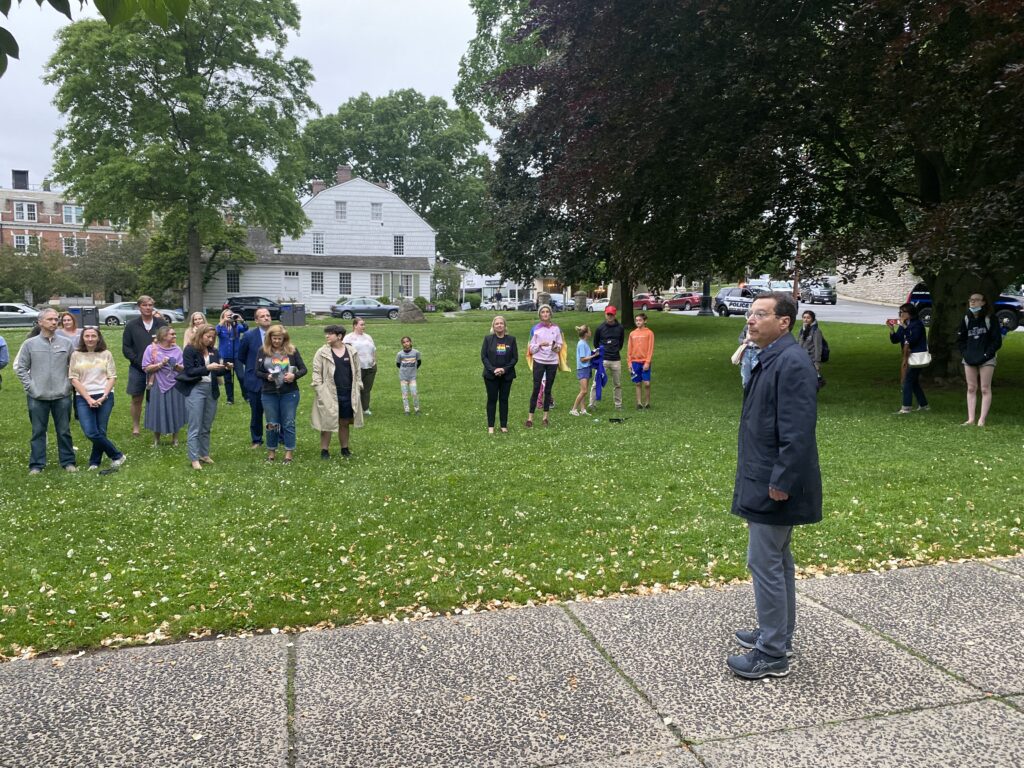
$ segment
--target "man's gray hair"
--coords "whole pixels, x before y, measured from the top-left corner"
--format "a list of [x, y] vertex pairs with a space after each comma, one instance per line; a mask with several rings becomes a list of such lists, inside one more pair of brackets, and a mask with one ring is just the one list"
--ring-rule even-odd
[[38, 316], [39, 319], [42, 319], [44, 315], [51, 313], [58, 315], [60, 314], [56, 308], [50, 307], [46, 307], [39, 311]]

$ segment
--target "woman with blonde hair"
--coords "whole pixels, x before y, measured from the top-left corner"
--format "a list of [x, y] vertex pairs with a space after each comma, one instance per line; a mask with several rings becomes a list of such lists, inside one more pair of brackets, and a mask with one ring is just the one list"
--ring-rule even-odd
[[195, 328], [191, 344], [185, 347], [183, 355], [183, 370], [176, 383], [176, 388], [185, 396], [188, 425], [187, 438], [188, 454], [193, 469], [202, 470], [204, 464], [214, 464], [210, 454], [210, 445], [212, 426], [216, 414], [219, 391], [217, 378], [224, 375], [228, 368], [221, 360], [216, 348], [217, 335], [215, 327], [205, 324]]
[[266, 445], [268, 450], [267, 462], [275, 462], [278, 444], [283, 441], [285, 452], [284, 463], [291, 463], [296, 445], [296, 416], [300, 395], [296, 381], [308, 372], [298, 349], [291, 342], [287, 331], [281, 324], [274, 324], [267, 329], [263, 345], [257, 355], [255, 376], [262, 381], [262, 403], [266, 419]]
[[330, 459], [329, 447], [332, 435], [337, 431], [342, 458], [350, 458], [349, 436], [351, 426], [361, 427], [363, 423], [363, 412], [361, 399], [362, 371], [358, 350], [350, 344], [345, 342], [345, 328], [336, 323], [324, 327], [325, 343], [315, 354], [313, 361], [312, 386], [316, 394], [311, 416], [312, 426], [320, 432], [321, 459]]
[[518, 351], [515, 337], [506, 333], [506, 319], [498, 314], [492, 321], [489, 335], [485, 336], [481, 351], [481, 358], [483, 365], [483, 377], [487, 393], [487, 404], [486, 408], [488, 433], [494, 434], [496, 409], [500, 412], [500, 429], [502, 433], [508, 433], [508, 403], [512, 382], [516, 376], [515, 367], [518, 360]]
[[183, 347], [186, 348], [192, 345], [197, 332], [200, 327], [207, 325], [205, 313], [197, 311], [190, 314], [187, 326], [184, 333], [183, 343]]
[[533, 427], [533, 420], [538, 398], [543, 386], [542, 423], [549, 427], [548, 415], [552, 401], [553, 387], [560, 360], [560, 352], [564, 346], [564, 340], [560, 328], [552, 322], [552, 308], [547, 304], [543, 304], [538, 311], [539, 322], [534, 328], [528, 347], [533, 365], [533, 380], [534, 384], [529, 406], [529, 414], [524, 426]]
[[77, 326], [77, 321], [74, 315], [69, 312], [62, 312], [59, 316], [56, 334], [62, 336], [71, 340], [74, 348], [78, 348], [82, 332]]

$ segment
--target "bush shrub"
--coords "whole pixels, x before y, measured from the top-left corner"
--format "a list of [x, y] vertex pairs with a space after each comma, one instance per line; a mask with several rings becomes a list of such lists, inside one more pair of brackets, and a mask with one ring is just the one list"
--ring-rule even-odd
[[479, 309], [480, 307], [482, 298], [480, 294], [476, 293], [467, 294], [466, 299], [469, 304], [471, 309]]
[[438, 312], [450, 312], [454, 311], [458, 308], [455, 302], [447, 299], [439, 299], [434, 303]]
[[348, 296], [339, 296], [336, 303], [338, 304], [342, 304], [348, 301], [350, 297]]
[[376, 299], [380, 302], [384, 304], [392, 304], [391, 298], [387, 296], [380, 296]]
[[426, 298], [422, 296], [415, 296], [412, 301], [421, 311], [426, 311], [426, 309], [428, 302]]

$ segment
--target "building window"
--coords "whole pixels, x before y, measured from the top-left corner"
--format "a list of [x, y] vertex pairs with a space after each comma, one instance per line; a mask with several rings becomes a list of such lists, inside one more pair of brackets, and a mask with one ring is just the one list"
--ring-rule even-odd
[[37, 204], [33, 202], [26, 202], [16, 201], [14, 204], [14, 217], [16, 221], [26, 221], [37, 222]]
[[313, 232], [313, 255], [323, 255], [325, 251], [324, 233], [320, 232]]
[[228, 293], [236, 293], [240, 292], [240, 272], [236, 270], [228, 270], [226, 273], [226, 284]]
[[383, 294], [383, 273], [370, 273], [370, 294], [375, 297], [379, 296]]
[[404, 256], [404, 235], [393, 235], [393, 255], [398, 256]]
[[80, 225], [84, 224], [84, 206], [65, 204], [63, 206], [63, 223], [66, 224]]
[[412, 297], [413, 293], [413, 275], [409, 274], [402, 274], [400, 277], [400, 295], [404, 297]]
[[26, 252], [30, 250], [34, 251], [38, 251], [39, 240], [38, 236], [32, 235], [14, 235], [14, 247], [16, 251]]
[[343, 221], [347, 220], [347, 203], [344, 201], [335, 201], [335, 214], [336, 220]]
[[383, 221], [383, 203], [371, 203], [371, 221]]
[[62, 249], [63, 255], [72, 257], [86, 254], [86, 240], [72, 237], [62, 238]]
[[315, 294], [323, 294], [324, 290], [324, 271], [311, 271], [311, 292]]
[[341, 272], [339, 275], [339, 294], [346, 296], [350, 296], [352, 291], [352, 274], [348, 272]]

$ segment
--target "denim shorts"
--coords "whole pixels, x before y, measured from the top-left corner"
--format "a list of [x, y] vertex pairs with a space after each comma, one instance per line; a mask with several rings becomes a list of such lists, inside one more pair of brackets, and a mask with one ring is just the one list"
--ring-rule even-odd
[[593, 371], [591, 367], [586, 367], [582, 368], [578, 368], [576, 373], [579, 380], [588, 380], [591, 378]]

